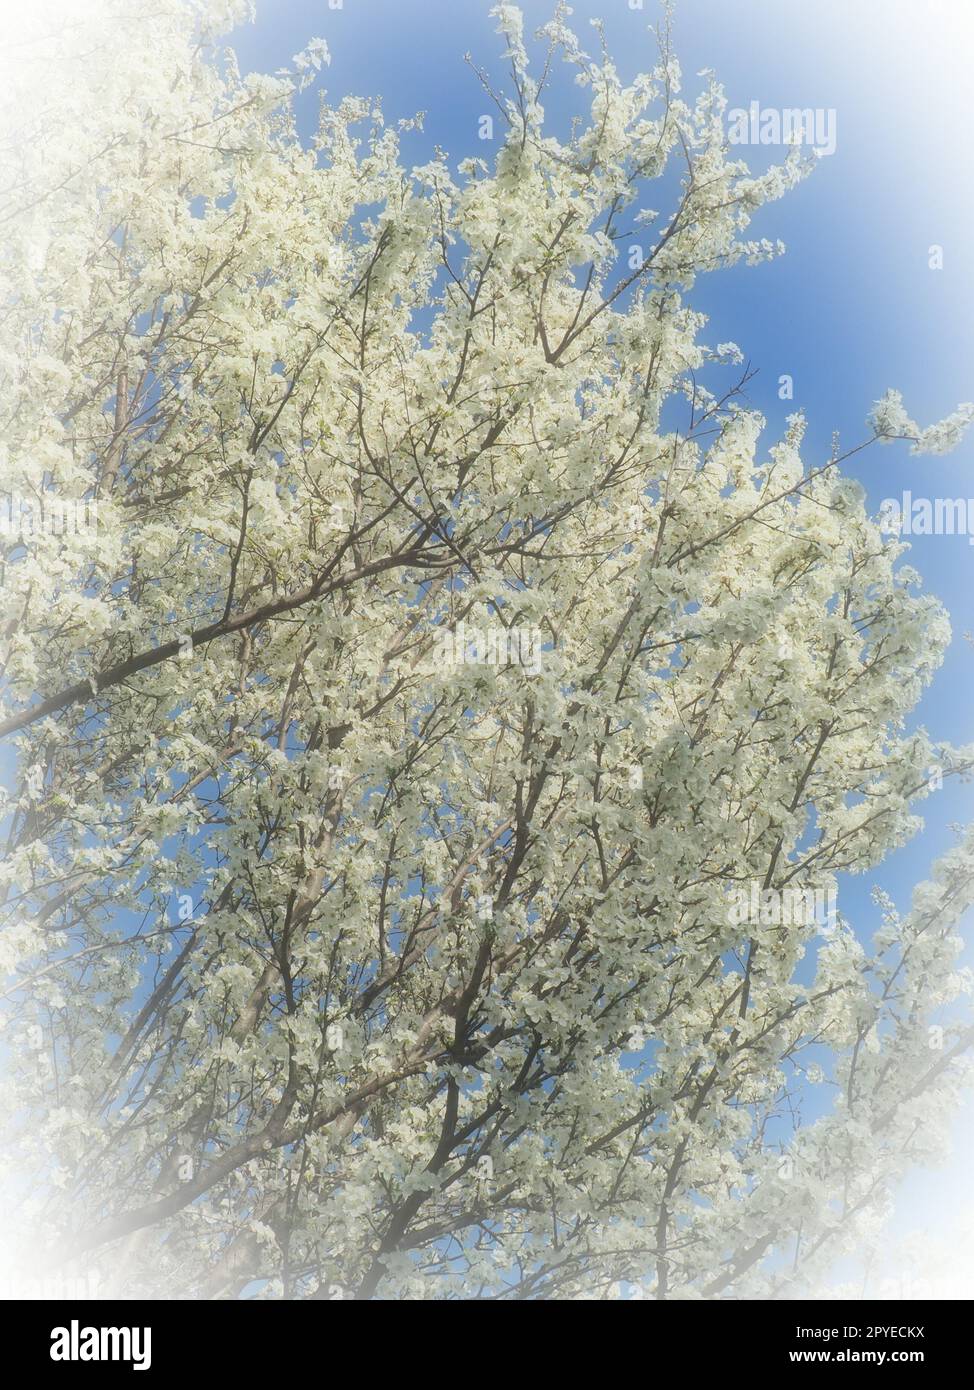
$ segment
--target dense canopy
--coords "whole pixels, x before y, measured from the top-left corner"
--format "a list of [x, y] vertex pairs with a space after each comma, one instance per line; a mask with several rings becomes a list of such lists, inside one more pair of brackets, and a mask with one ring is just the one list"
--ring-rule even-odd
[[[627, 86], [606, 54], [586, 55], [559, 10], [530, 62], [517, 10], [499, 5], [510, 80], [490, 105], [498, 130], [470, 159], [403, 167], [397, 130], [371, 100], [323, 104], [315, 141], [298, 138], [292, 102], [329, 56], [315, 40], [285, 75], [245, 77], [213, 39], [244, 13], [232, 0], [91, 0], [69, 26], [39, 28], [1, 97], [3, 486], [35, 520], [2, 538], [4, 731], [18, 768], [4, 811], [3, 907], [5, 1180], [24, 1245], [144, 1296], [494, 1298], [773, 1296], [810, 1288], [880, 1220], [897, 1177], [939, 1153], [971, 1038], [955, 924], [973, 894], [970, 832], [900, 914], [885, 900], [875, 941], [842, 915], [775, 911], [775, 902], [832, 902], [839, 873], [869, 870], [917, 828], [916, 799], [974, 762], [905, 723], [950, 639], [949, 622], [834, 458], [802, 460], [802, 416], [768, 449], [735, 344], [704, 345], [705, 319], [689, 307], [695, 276], [780, 250], [747, 234], [752, 216], [807, 172], [801, 150], [756, 177], [728, 146], [716, 79], [688, 98], [664, 31], [657, 67]], [[938, 451], [955, 441], [973, 408], [923, 432], [890, 392], [849, 452], [896, 435]], [[546, 124], [542, 98], [566, 71], [580, 83], [588, 115], [560, 135]], [[71, 526], [40, 524], [55, 502], [73, 506]]]

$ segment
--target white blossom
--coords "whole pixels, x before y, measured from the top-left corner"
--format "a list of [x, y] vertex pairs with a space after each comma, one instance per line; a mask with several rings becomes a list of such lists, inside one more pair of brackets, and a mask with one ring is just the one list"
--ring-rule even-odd
[[[3, 733], [15, 764], [3, 809], [4, 1110], [17, 1203], [6, 1224], [21, 1253], [111, 1252], [128, 1297], [232, 1297], [259, 1278], [262, 1297], [469, 1297], [787, 1297], [819, 1288], [830, 1263], [883, 1221], [874, 1190], [939, 1152], [966, 1072], [939, 1062], [962, 1043], [972, 977], [957, 961], [958, 920], [971, 898], [974, 840], [968, 830], [907, 904], [880, 903], [878, 940], [864, 946], [870, 923], [727, 915], [731, 893], [834, 893], [840, 873], [870, 873], [914, 832], [934, 759], [946, 778], [968, 775], [974, 755], [905, 730], [951, 639], [948, 617], [881, 537], [841, 459], [804, 458], [801, 414], [776, 441], [727, 376], [737, 345], [705, 346], [706, 317], [686, 302], [697, 275], [783, 249], [747, 236], [752, 216], [809, 172], [799, 152], [760, 176], [726, 157], [719, 86], [684, 101], [673, 54], [627, 85], [609, 60], [582, 53], [562, 5], [542, 35], [583, 77], [587, 117], [564, 139], [547, 124], [520, 11], [499, 4], [509, 123], [494, 155], [404, 165], [398, 125], [371, 98], [325, 103], [312, 142], [296, 134], [294, 95], [329, 59], [314, 39], [286, 73], [243, 75], [211, 42], [247, 12], [239, 0], [93, 0], [78, 8], [69, 26], [50, 25], [25, 7], [32, 41], [0, 94], [2, 483], [20, 497], [97, 501], [97, 523], [66, 535], [4, 536]], [[892, 391], [874, 409], [873, 432], [937, 453], [957, 441], [973, 407], [920, 431]], [[797, 1085], [837, 1099], [804, 1124], [791, 1098]], [[490, 634], [494, 659], [469, 659], [464, 633]]]

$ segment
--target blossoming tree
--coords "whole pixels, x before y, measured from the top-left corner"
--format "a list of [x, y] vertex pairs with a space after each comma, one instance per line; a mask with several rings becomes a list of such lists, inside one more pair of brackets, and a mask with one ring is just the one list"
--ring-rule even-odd
[[[949, 638], [949, 624], [833, 458], [802, 461], [802, 417], [765, 453], [734, 344], [708, 348], [687, 297], [698, 274], [778, 252], [745, 236], [753, 215], [806, 172], [799, 150], [759, 177], [729, 153], [718, 84], [687, 100], [664, 32], [657, 67], [626, 86], [607, 55], [588, 57], [558, 10], [532, 67], [514, 7], [497, 7], [511, 77], [496, 101], [497, 158], [403, 168], [396, 133], [370, 101], [323, 105], [315, 141], [298, 139], [291, 101], [329, 56], [318, 40], [277, 76], [243, 76], [214, 39], [244, 14], [237, 0], [97, 1], [36, 23], [2, 92], [2, 463], [4, 487], [37, 517], [56, 500], [82, 505], [92, 524], [3, 535], [3, 734], [17, 766], [4, 809], [5, 1164], [21, 1235], [53, 1265], [118, 1273], [128, 1291], [161, 1296], [512, 1298], [772, 1296], [808, 1288], [880, 1219], [898, 1176], [938, 1152], [971, 1039], [955, 926], [972, 895], [972, 836], [947, 855], [902, 918], [887, 900], [872, 945], [839, 913], [824, 921], [727, 910], [744, 893], [833, 892], [837, 873], [867, 871], [910, 835], [932, 776], [964, 775], [973, 758], [905, 728]], [[951, 446], [974, 410], [922, 431], [890, 392], [853, 450], [894, 436], [935, 451]], [[545, 126], [542, 98], [564, 59], [584, 89], [589, 115], [560, 136]], [[665, 216], [650, 201], [675, 172], [680, 184]]]

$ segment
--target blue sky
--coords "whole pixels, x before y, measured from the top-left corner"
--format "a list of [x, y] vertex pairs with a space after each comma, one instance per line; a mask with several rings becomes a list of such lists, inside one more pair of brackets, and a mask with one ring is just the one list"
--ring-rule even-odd
[[[974, 30], [966, 1], [828, 0], [784, 7], [775, 0], [681, 0], [673, 29], [689, 95], [698, 87], [697, 71], [714, 67], [732, 106], [833, 108], [837, 146], [798, 189], [760, 212], [752, 235], [784, 239], [788, 254], [770, 264], [718, 272], [699, 279], [690, 302], [711, 316], [706, 341], [736, 340], [757, 372], [748, 397], [769, 419], [765, 442], [772, 444], [797, 406], [809, 417], [806, 458], [815, 463], [827, 457], [834, 429], [846, 448], [866, 438], [865, 416], [873, 401], [889, 386], [901, 388], [913, 418], [925, 426], [974, 396], [974, 253], [969, 232], [974, 201], [970, 180], [949, 153], [964, 129], [967, 76], [962, 67]], [[233, 40], [244, 70], [281, 67], [315, 34], [327, 39], [333, 60], [321, 77], [330, 101], [348, 94], [381, 96], [387, 120], [426, 111], [425, 131], [406, 136], [405, 154], [423, 161], [438, 143], [454, 163], [470, 153], [485, 154], [476, 130], [490, 104], [462, 55], [499, 74], [501, 45], [487, 0], [344, 0], [338, 10], [319, 0], [258, 0], [258, 23], [238, 31]], [[974, 628], [974, 552], [966, 535], [914, 536], [911, 561], [952, 614], [955, 637], [946, 662], [916, 716], [934, 736], [965, 744], [973, 738], [968, 691], [974, 679], [974, 650], [961, 634]], [[848, 471], [863, 483], [875, 510], [887, 496], [974, 497], [973, 441], [945, 458], [913, 458], [902, 445], [875, 447], [848, 464]], [[974, 819], [974, 787], [948, 786], [923, 804], [926, 831], [882, 868], [881, 882], [904, 904], [912, 886], [950, 842], [949, 823]], [[577, 0], [572, 21], [587, 42], [590, 17], [603, 16], [610, 49], [626, 79], [654, 61], [655, 0], [631, 11], [628, 0]], [[843, 884], [840, 907], [858, 921], [870, 912], [867, 880]], [[545, 96], [546, 109], [557, 126], [576, 91], [568, 79]], [[549, 0], [527, 0], [523, 7], [529, 29], [551, 17]], [[758, 168], [781, 156], [779, 148], [741, 146], [739, 151]], [[319, 100], [316, 88], [302, 96], [302, 123], [310, 134]], [[781, 374], [794, 378], [794, 400], [778, 399]], [[929, 249], [943, 247], [943, 270], [929, 269]]]
[[[710, 319], [706, 342], [736, 341], [758, 372], [748, 396], [769, 420], [765, 444], [776, 441], [787, 415], [800, 406], [808, 416], [806, 459], [824, 461], [836, 430], [845, 449], [865, 439], [867, 409], [889, 386], [901, 389], [912, 417], [924, 427], [974, 396], [974, 246], [970, 235], [974, 190], [958, 153], [965, 140], [974, 7], [966, 0], [830, 0], [783, 5], [778, 0], [677, 0], [673, 32], [687, 96], [696, 94], [699, 69], [714, 68], [732, 107], [824, 108], [835, 111], [835, 150], [796, 191], [761, 211], [751, 234], [786, 241], [787, 255], [771, 264], [720, 272], [700, 279], [690, 298]], [[439, 144], [453, 164], [469, 154], [486, 155], [477, 122], [491, 107], [463, 55], [499, 77], [501, 44], [486, 0], [340, 0], [258, 1], [258, 21], [233, 37], [243, 70], [273, 71], [317, 35], [327, 40], [333, 61], [321, 76], [331, 102], [349, 94], [381, 98], [387, 121], [425, 111], [424, 131], [404, 138], [404, 157], [422, 163]], [[964, 744], [974, 738], [969, 692], [974, 682], [974, 649], [961, 635], [974, 629], [974, 551], [966, 535], [914, 536], [910, 561], [951, 612], [955, 641], [915, 720], [937, 737]], [[878, 882], [906, 909], [910, 891], [953, 840], [949, 825], [974, 819], [974, 786], [949, 786], [923, 802], [924, 831], [871, 875], [841, 883], [838, 906], [867, 938], [879, 923], [868, 892]], [[887, 497], [974, 498], [974, 439], [946, 458], [912, 458], [904, 445], [873, 448], [849, 464], [876, 510]], [[571, 21], [587, 47], [597, 43], [587, 21], [599, 16], [623, 79], [653, 65], [656, 0], [575, 0]], [[904, 1232], [918, 1224], [947, 1232], [962, 1202], [970, 1209], [966, 1171], [974, 1129], [970, 1110], [957, 1121], [958, 1153], [943, 1173], [916, 1175], [901, 1194], [896, 1226]], [[545, 94], [545, 107], [557, 128], [578, 96], [569, 79]], [[552, 16], [550, 0], [524, 0], [528, 32]], [[747, 146], [739, 151], [756, 169], [781, 156], [781, 149]], [[310, 134], [317, 110], [317, 88], [301, 97], [301, 127]], [[778, 399], [781, 375], [793, 377], [794, 400]], [[929, 265], [933, 246], [942, 247], [942, 269]]]
[[[824, 461], [836, 429], [845, 448], [866, 438], [866, 412], [887, 387], [901, 388], [912, 416], [925, 426], [974, 396], [974, 254], [969, 231], [974, 204], [971, 181], [950, 151], [965, 130], [966, 62], [974, 29], [967, 0], [826, 0], [785, 6], [774, 0], [677, 0], [673, 34], [689, 96], [699, 87], [698, 70], [714, 67], [732, 106], [833, 108], [837, 148], [798, 189], [760, 212], [751, 234], [785, 240], [788, 254], [770, 264], [716, 272], [698, 280], [690, 302], [710, 316], [706, 341], [736, 340], [757, 372], [748, 399], [768, 417], [767, 445], [776, 441], [787, 415], [800, 406], [808, 416], [807, 459]], [[233, 36], [242, 67], [267, 71], [285, 65], [313, 34], [326, 38], [333, 58], [320, 83], [333, 102], [348, 94], [381, 96], [387, 120], [426, 111], [424, 131], [405, 136], [404, 155], [422, 162], [440, 144], [454, 163], [470, 153], [485, 155], [477, 121], [491, 106], [463, 56], [499, 76], [501, 44], [487, 0], [344, 0], [337, 10], [326, 0], [258, 0], [258, 22]], [[974, 650], [961, 635], [974, 628], [973, 551], [966, 536], [915, 536], [910, 560], [952, 614], [955, 638], [944, 667], [917, 715], [933, 735], [964, 744], [973, 738], [967, 691], [974, 678]], [[946, 458], [912, 458], [905, 446], [874, 447], [847, 467], [866, 487], [872, 507], [909, 489], [918, 497], [974, 497], [973, 441]], [[628, 0], [575, 0], [572, 22], [589, 45], [596, 44], [588, 19], [603, 17], [610, 49], [625, 79], [652, 64], [656, 46], [650, 28], [660, 13], [654, 0], [633, 11]], [[948, 788], [923, 804], [928, 830], [884, 868], [883, 883], [898, 895], [909, 889], [949, 841], [948, 823], [974, 818], [974, 788]], [[545, 96], [546, 110], [557, 127], [576, 94], [569, 69]], [[550, 0], [525, 0], [526, 29], [541, 25], [553, 12]], [[739, 150], [757, 168], [781, 157], [781, 149], [743, 146]], [[310, 134], [317, 110], [318, 87], [301, 97], [302, 126]], [[778, 399], [780, 375], [794, 380], [794, 400]], [[929, 269], [929, 247], [943, 247], [943, 270]], [[844, 911], [867, 889], [844, 893]]]

